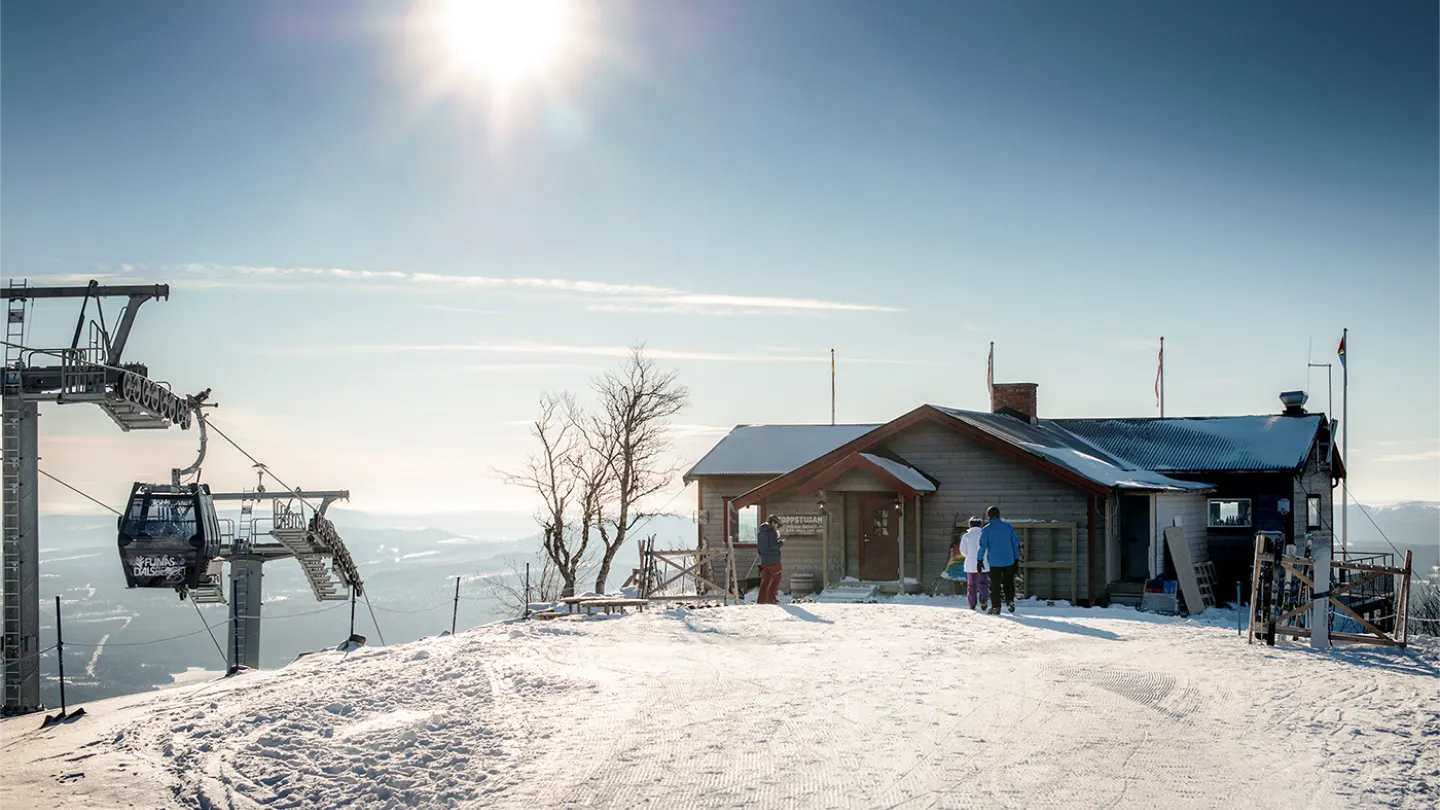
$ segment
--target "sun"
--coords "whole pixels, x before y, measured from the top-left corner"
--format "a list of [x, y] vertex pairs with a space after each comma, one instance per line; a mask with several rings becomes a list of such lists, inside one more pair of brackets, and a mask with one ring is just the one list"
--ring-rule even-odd
[[492, 83], [499, 89], [507, 90], [518, 84], [543, 78], [562, 60], [568, 45], [573, 21], [572, 9], [566, 0], [446, 0], [437, 18], [438, 33], [447, 56], [460, 71]]

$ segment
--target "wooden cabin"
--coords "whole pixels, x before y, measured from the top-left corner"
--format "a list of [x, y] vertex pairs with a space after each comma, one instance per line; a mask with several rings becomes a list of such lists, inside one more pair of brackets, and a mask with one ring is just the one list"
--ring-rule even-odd
[[1034, 383], [995, 384], [989, 413], [925, 405], [882, 425], [740, 425], [726, 436], [685, 475], [697, 488], [699, 541], [705, 548], [730, 538], [737, 548], [737, 577], [743, 582], [759, 578], [754, 549], [755, 528], [772, 513], [782, 518], [784, 588], [795, 574], [810, 575], [817, 590], [844, 581], [872, 583], [889, 592], [948, 592], [941, 579], [957, 529], [994, 504], [1027, 540], [1026, 593], [1080, 603], [1137, 602], [1143, 582], [1175, 572], [1163, 539], [1165, 527], [1183, 525], [1192, 560], [1215, 565], [1217, 599], [1233, 602], [1236, 582], [1248, 584], [1255, 531], [1282, 530], [1293, 543], [1333, 542], [1333, 488], [1345, 474], [1326, 416], [1307, 413], [1291, 394], [1283, 414], [1259, 416], [1133, 419], [1040, 419]]

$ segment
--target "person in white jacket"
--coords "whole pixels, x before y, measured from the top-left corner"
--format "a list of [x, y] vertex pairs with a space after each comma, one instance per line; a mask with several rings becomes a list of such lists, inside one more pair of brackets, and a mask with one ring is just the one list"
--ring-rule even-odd
[[967, 582], [967, 601], [972, 610], [984, 609], [989, 597], [989, 579], [984, 569], [979, 549], [980, 539], [984, 523], [980, 517], [972, 516], [969, 520], [969, 527], [960, 540], [959, 551], [964, 558], [964, 566]]

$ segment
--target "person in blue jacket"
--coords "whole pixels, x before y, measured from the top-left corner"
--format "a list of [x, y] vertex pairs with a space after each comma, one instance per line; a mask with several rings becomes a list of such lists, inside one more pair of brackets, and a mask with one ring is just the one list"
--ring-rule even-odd
[[987, 523], [981, 532], [979, 544], [979, 555], [989, 567], [990, 614], [999, 615], [1002, 595], [1010, 613], [1014, 614], [1015, 583], [1020, 553], [1020, 544], [1018, 535], [1010, 524], [1000, 519], [1000, 509], [992, 505], [986, 511]]

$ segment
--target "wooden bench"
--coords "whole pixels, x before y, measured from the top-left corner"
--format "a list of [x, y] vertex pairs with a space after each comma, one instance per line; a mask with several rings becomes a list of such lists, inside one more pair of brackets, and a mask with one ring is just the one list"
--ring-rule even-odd
[[626, 608], [637, 607], [643, 611], [649, 602], [645, 599], [613, 598], [591, 598], [578, 601], [579, 606], [585, 609], [588, 615], [592, 613], [594, 609], [600, 608], [607, 614], [617, 610], [622, 613], [626, 613]]
[[574, 613], [576, 607], [584, 602], [605, 598], [591, 595], [589, 596], [576, 596], [564, 597], [558, 600], [559, 603], [565, 604], [569, 613]]

